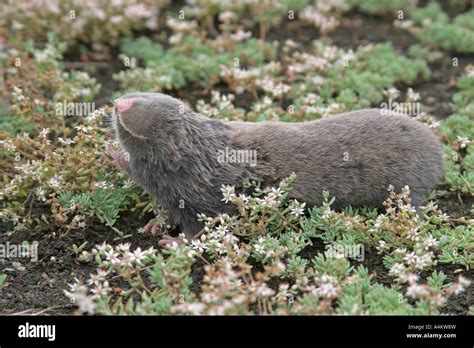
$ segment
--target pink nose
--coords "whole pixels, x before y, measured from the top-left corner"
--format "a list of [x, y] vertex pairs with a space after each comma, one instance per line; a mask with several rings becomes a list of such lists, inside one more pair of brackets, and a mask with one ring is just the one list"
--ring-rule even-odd
[[134, 102], [130, 99], [125, 99], [121, 100], [117, 100], [115, 104], [115, 108], [116, 112], [121, 113], [125, 112], [126, 111], [132, 107], [133, 103]]

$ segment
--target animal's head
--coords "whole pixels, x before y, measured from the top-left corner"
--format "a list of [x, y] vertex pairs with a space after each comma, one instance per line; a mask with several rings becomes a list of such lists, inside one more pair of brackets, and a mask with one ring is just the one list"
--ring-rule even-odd
[[140, 157], [157, 155], [154, 153], [161, 148], [166, 152], [178, 152], [180, 142], [185, 141], [185, 118], [189, 116], [191, 112], [182, 102], [177, 99], [161, 93], [131, 93], [123, 96], [116, 100], [113, 109], [113, 125], [119, 141], [122, 145], [132, 156], [135, 155]]

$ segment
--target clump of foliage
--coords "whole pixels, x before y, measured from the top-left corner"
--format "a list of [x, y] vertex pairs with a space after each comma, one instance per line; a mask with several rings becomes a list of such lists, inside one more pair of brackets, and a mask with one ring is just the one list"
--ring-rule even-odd
[[272, 44], [259, 42], [256, 38], [233, 44], [229, 51], [221, 52], [215, 41], [206, 43], [196, 37], [188, 36], [180, 40], [180, 44], [166, 50], [158, 43], [153, 43], [150, 39], [143, 37], [137, 40], [124, 39], [121, 48], [127, 57], [133, 57], [141, 59], [144, 64], [144, 68], [136, 68], [123, 71], [114, 77], [121, 82], [123, 89], [138, 89], [148, 91], [158, 91], [164, 89], [169, 90], [192, 86], [209, 88], [219, 82], [220, 66], [229, 64], [258, 65], [275, 56], [275, 49]]
[[[339, 25], [340, 18], [343, 13], [348, 10], [350, 6], [344, 1], [328, 1], [324, 2], [315, 2], [301, 9], [298, 14], [302, 21], [311, 23], [324, 35], [333, 30]], [[294, 8], [294, 5], [291, 6]]]
[[408, 26], [408, 30], [422, 43], [429, 46], [443, 49], [450, 52], [469, 53], [474, 53], [474, 10], [458, 15], [451, 21], [446, 13], [442, 10], [440, 5], [434, 2], [430, 2], [426, 7], [415, 10], [413, 14], [413, 21], [417, 24], [414, 26]]
[[31, 41], [23, 45], [21, 53], [16, 47], [6, 50], [3, 62], [6, 72], [5, 84], [9, 94], [9, 108], [3, 111], [0, 136], [0, 163], [3, 171], [0, 180], [0, 202], [2, 207], [0, 219], [5, 222], [12, 222], [15, 230], [42, 225], [47, 222], [59, 224], [66, 229], [75, 228], [85, 228], [90, 221], [90, 217], [97, 217], [108, 226], [112, 227], [118, 216], [118, 210], [135, 203], [141, 203], [134, 189], [120, 187], [127, 185], [124, 175], [117, 173], [104, 149], [104, 136], [108, 133], [102, 126], [105, 110], [97, 111], [82, 117], [69, 117], [58, 114], [57, 105], [62, 103], [79, 104], [92, 102], [100, 87], [86, 72], [64, 72], [60, 62], [65, 45], [57, 43], [51, 35], [44, 49], [35, 48]]
[[[0, 197], [3, 207], [0, 216], [1, 220], [14, 222], [15, 230], [43, 224], [47, 221], [64, 226], [68, 229], [76, 227], [85, 228], [89, 221], [88, 217], [96, 216], [107, 225], [112, 226], [118, 216], [118, 209], [140, 201], [138, 195], [125, 180], [124, 176], [115, 170], [110, 158], [105, 152], [103, 138], [104, 130], [98, 126], [99, 112], [87, 117], [85, 124], [74, 127], [76, 134], [65, 138], [56, 136], [52, 138], [53, 132], [45, 127], [34, 139], [25, 133], [13, 137], [5, 134], [1, 137], [0, 144], [2, 149], [0, 162], [4, 171], [1, 183]], [[43, 214], [45, 209], [50, 208], [50, 218]], [[68, 222], [72, 225], [65, 226]]]
[[409, 84], [416, 80], [429, 78], [430, 71], [425, 61], [420, 59], [404, 57], [395, 52], [390, 43], [385, 44], [380, 44], [374, 47], [368, 46], [362, 48], [356, 52], [357, 55], [353, 61], [348, 62], [348, 69], [342, 65], [330, 67], [327, 72], [326, 82], [319, 91], [322, 97], [329, 98], [337, 93], [336, 101], [344, 104], [349, 109], [353, 109], [367, 107], [371, 105], [377, 105], [384, 99], [382, 91], [391, 87], [396, 83], [402, 83]]
[[2, 113], [2, 129], [16, 134], [23, 131], [36, 134], [43, 128], [50, 127], [67, 133], [65, 118], [58, 115], [56, 108], [57, 103], [65, 103], [92, 102], [100, 89], [100, 85], [85, 72], [75, 71], [68, 72], [63, 70], [61, 59], [66, 47], [64, 43], [60, 43], [50, 34], [44, 48], [36, 48], [32, 40], [17, 46], [13, 46], [3, 52], [2, 64], [5, 71], [5, 91], [9, 97]]
[[130, 35], [133, 30], [158, 28], [158, 16], [162, 8], [170, 2], [166, 0], [141, 0], [105, 1], [84, 2], [69, 0], [55, 0], [47, 1], [25, 0], [20, 2], [13, 0], [4, 0], [0, 5], [2, 16], [0, 20], [0, 26], [4, 27], [8, 32], [14, 33], [23, 38], [33, 38], [37, 41], [44, 40], [47, 32], [54, 32], [61, 40], [72, 44], [79, 41], [91, 44], [97, 48], [102, 47], [102, 43], [115, 44], [120, 37]]
[[474, 77], [469, 76], [472, 66], [465, 67], [469, 74], [461, 77], [458, 82], [459, 91], [453, 96], [453, 106], [455, 113], [446, 119], [441, 125], [439, 129], [445, 143], [445, 168], [446, 172], [445, 176], [447, 185], [450, 191], [460, 192], [471, 196], [474, 192], [474, 147], [471, 145], [474, 138]]
[[[375, 211], [366, 211], [364, 216], [351, 209], [339, 213], [332, 210], [328, 193], [322, 206], [311, 209], [309, 217], [304, 214], [305, 205], [288, 198], [293, 176], [276, 187], [262, 189], [257, 185], [253, 195], [237, 194], [232, 186], [222, 186], [223, 200], [237, 205], [239, 216], [220, 215], [216, 218], [200, 215], [205, 224], [205, 231], [198, 240], [168, 246], [160, 252], [152, 248], [130, 250], [130, 244], [124, 243], [114, 246], [105, 243], [81, 254], [80, 261], [97, 263], [97, 271], [84, 281], [75, 282], [66, 293], [77, 305], [80, 313], [101, 314], [205, 314], [223, 315], [268, 314], [393, 314], [406, 315], [437, 314], [449, 298], [465, 290], [470, 282], [462, 276], [455, 283], [448, 283], [445, 273], [434, 271], [422, 281], [421, 274], [432, 269], [438, 261], [460, 263], [472, 268], [473, 257], [449, 259], [447, 255], [453, 247], [453, 240], [461, 234], [465, 243], [456, 245], [462, 250], [472, 248], [474, 241], [473, 227], [463, 226], [463, 231], [456, 231], [447, 223], [448, 219], [432, 206], [425, 208], [426, 221], [418, 220], [410, 203], [408, 187], [400, 195], [390, 190], [386, 203], [387, 213], [378, 215]], [[367, 249], [376, 246], [384, 256], [384, 263], [395, 282], [391, 287], [374, 283], [374, 277], [362, 264], [354, 264], [346, 250], [361, 242]], [[198, 262], [204, 262], [204, 277], [198, 294], [192, 291], [191, 267]], [[327, 251], [317, 251], [307, 259], [300, 254], [317, 239], [323, 240]], [[122, 280], [121, 287], [114, 287], [117, 276]], [[447, 240], [450, 230], [452, 239]], [[338, 249], [329, 249], [338, 244]]]
[[[231, 90], [238, 94], [249, 92], [256, 100], [245, 119], [258, 121], [272, 119], [279, 119], [287, 121], [315, 119], [328, 114], [372, 106], [378, 106], [384, 99], [384, 92], [398, 84], [408, 84], [421, 79], [427, 79], [431, 73], [426, 61], [420, 58], [410, 58], [397, 53], [390, 44], [371, 45], [360, 47], [356, 52], [346, 51], [320, 41], [314, 41], [314, 52], [309, 53], [297, 51], [291, 43], [287, 43], [283, 48], [287, 55], [285, 70], [279, 62], [271, 62], [261, 68], [244, 69], [228, 66], [222, 68], [221, 74]], [[216, 106], [200, 104], [201, 109], [211, 115], [221, 108], [218, 101], [212, 100]], [[232, 110], [230, 117], [240, 118], [242, 113], [238, 110]], [[289, 107], [283, 108], [286, 100], [293, 100]], [[222, 101], [227, 105], [229, 101]]]
[[[297, 121], [311, 120], [365, 107], [381, 107], [381, 102], [422, 103], [422, 97], [409, 86], [430, 77], [429, 63], [435, 63], [449, 52], [472, 53], [472, 10], [452, 19], [433, 1], [419, 9], [415, 0], [377, 1], [341, 0], [187, 1], [178, 8], [166, 0], [129, 0], [101, 2], [6, 0], [1, 5], [0, 31], [7, 39], [1, 52], [0, 87], [0, 217], [6, 238], [16, 231], [34, 229], [51, 234], [103, 224], [117, 233], [114, 238], [126, 238], [118, 219], [124, 214], [152, 211], [154, 203], [116, 168], [103, 146], [108, 142], [107, 117], [109, 106], [82, 116], [65, 117], [58, 114], [57, 104], [93, 103], [101, 86], [85, 70], [66, 70], [64, 60], [78, 52], [78, 67], [93, 58], [98, 65], [115, 59], [110, 54], [117, 46], [125, 69], [114, 76], [121, 86], [116, 95], [132, 90], [169, 92], [192, 104], [202, 114], [216, 119], [258, 121], [268, 120]], [[311, 207], [290, 198], [293, 176], [274, 187], [261, 187], [256, 183], [245, 182], [246, 194], [238, 192], [231, 186], [222, 186], [223, 202], [237, 206], [238, 215], [199, 216], [206, 226], [196, 240], [170, 245], [158, 250], [136, 248], [122, 240], [118, 245], [104, 243], [86, 251], [86, 243], [71, 248], [78, 262], [97, 265], [97, 271], [76, 281], [65, 293], [78, 307], [78, 313], [101, 314], [279, 314], [283, 315], [374, 314], [424, 315], [445, 313], [446, 304], [471, 285], [461, 272], [473, 269], [474, 212], [453, 218], [438, 208], [443, 202], [428, 202], [418, 216], [411, 204], [408, 186], [398, 193], [390, 186], [383, 211], [362, 207], [333, 211], [331, 195], [325, 191], [323, 205]], [[460, 77], [452, 101], [453, 115], [440, 122], [423, 111], [413, 116], [433, 128], [444, 144], [446, 169], [445, 181], [431, 197], [471, 202], [474, 191], [474, 121], [474, 91], [473, 66], [467, 66], [465, 75]], [[356, 23], [342, 15], [350, 9], [384, 18], [412, 32], [421, 42], [408, 48], [406, 55], [388, 43], [360, 45], [352, 50], [335, 46], [328, 35], [342, 23], [347, 28]], [[4, 272], [28, 272], [28, 265], [15, 262], [0, 271], [0, 292], [9, 286]], [[155, 210], [160, 234], [170, 227], [163, 211]], [[303, 35], [272, 42], [276, 29]], [[305, 37], [311, 25], [317, 39], [308, 44]], [[450, 0], [453, 6], [467, 6], [467, 0]], [[194, 280], [196, 270], [205, 273], [201, 281]], [[453, 265], [456, 271], [448, 274], [444, 265]], [[381, 265], [374, 273], [374, 262]]]
[[425, 6], [426, 7], [422, 7], [415, 9], [409, 18], [418, 24], [422, 24], [424, 22], [435, 22], [446, 23], [450, 20], [448, 14], [444, 12], [441, 6], [438, 2], [432, 1]]
[[346, 3], [355, 8], [356, 8], [365, 13], [373, 15], [380, 15], [392, 13], [396, 13], [401, 10], [409, 12], [413, 11], [416, 7], [418, 0], [345, 0]]

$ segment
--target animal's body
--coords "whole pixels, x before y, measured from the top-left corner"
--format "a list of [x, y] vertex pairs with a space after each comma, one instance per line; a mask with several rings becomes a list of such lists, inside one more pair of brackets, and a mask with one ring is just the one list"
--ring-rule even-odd
[[[437, 138], [428, 127], [404, 115], [383, 115], [380, 109], [365, 109], [327, 117], [321, 120], [299, 123], [222, 121], [209, 119], [190, 110], [182, 102], [167, 95], [151, 93], [132, 93], [122, 97], [117, 101], [115, 127], [119, 141], [130, 156], [127, 169], [133, 179], [153, 195], [168, 212], [176, 224], [181, 226], [187, 237], [191, 238], [203, 227], [197, 222], [196, 213], [205, 213], [211, 216], [223, 212], [233, 212], [233, 206], [223, 203], [220, 189], [223, 184], [240, 186], [245, 178], [261, 180], [264, 186], [274, 185], [293, 172], [297, 175], [290, 197], [306, 202], [308, 206], [321, 204], [323, 189], [336, 197], [334, 208], [339, 209], [348, 205], [357, 206], [370, 205], [379, 207], [387, 196], [387, 187], [392, 184], [397, 191], [406, 185], [410, 187], [413, 205], [423, 204], [423, 195], [439, 183], [443, 175], [442, 148]], [[256, 151], [256, 163], [236, 163], [232, 161], [222, 161], [218, 155], [233, 150]]]

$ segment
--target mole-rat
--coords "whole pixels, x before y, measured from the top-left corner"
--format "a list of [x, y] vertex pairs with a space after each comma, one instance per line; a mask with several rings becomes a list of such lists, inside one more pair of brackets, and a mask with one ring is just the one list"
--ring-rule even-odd
[[[313, 121], [289, 123], [276, 121], [255, 122], [213, 120], [193, 111], [179, 100], [161, 93], [130, 93], [119, 98], [114, 105], [113, 124], [119, 142], [128, 154], [128, 159], [116, 152], [112, 154], [135, 181], [160, 202], [176, 225], [180, 226], [187, 239], [192, 239], [204, 226], [196, 220], [199, 212], [212, 217], [220, 213], [232, 213], [234, 208], [222, 202], [221, 185], [234, 185], [239, 189], [245, 179], [259, 180], [266, 186], [274, 185], [294, 172], [297, 176], [289, 197], [306, 202], [308, 206], [319, 205], [323, 202], [322, 192], [327, 191], [335, 198], [333, 209], [341, 209], [348, 205], [355, 206], [370, 205], [380, 207], [386, 198], [389, 184], [398, 190], [406, 185], [410, 187], [412, 204], [417, 207], [423, 203], [423, 195], [436, 186], [443, 177], [442, 146], [429, 127], [403, 114], [384, 114], [381, 109], [367, 109], [348, 112]], [[227, 149], [253, 151], [258, 155], [254, 164], [222, 161], [218, 154]], [[175, 240], [165, 236], [160, 245]]]

